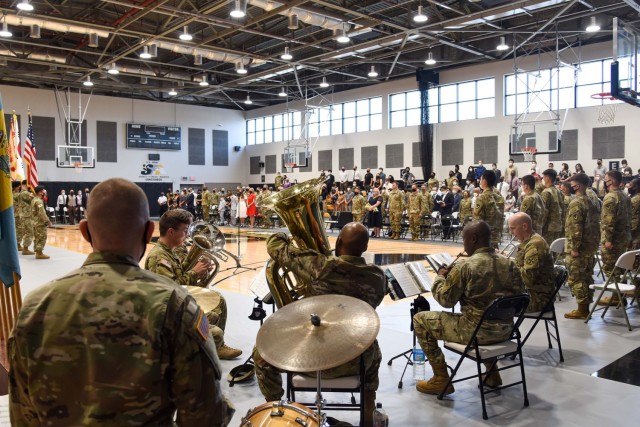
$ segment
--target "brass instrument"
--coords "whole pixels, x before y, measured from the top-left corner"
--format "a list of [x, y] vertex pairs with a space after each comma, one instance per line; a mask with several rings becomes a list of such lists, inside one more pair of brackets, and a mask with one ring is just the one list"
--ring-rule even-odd
[[450, 265], [443, 264], [441, 268], [443, 268], [447, 270], [447, 271], [444, 275], [445, 278], [452, 269], [460, 257], [468, 257], [468, 255], [463, 251], [462, 253], [461, 251], [451, 263]]
[[191, 224], [188, 229], [188, 235], [192, 242], [192, 245], [182, 263], [184, 271], [190, 270], [201, 260], [212, 263], [213, 267], [203, 274], [198, 280], [197, 285], [203, 287], [208, 287], [213, 279], [219, 271], [219, 264], [218, 259], [226, 261], [230, 258], [234, 259], [239, 266], [239, 261], [237, 257], [224, 249], [226, 242], [223, 232], [216, 227], [203, 221], [199, 221]]
[[[271, 209], [277, 213], [290, 232], [294, 241], [300, 249], [311, 249], [329, 256], [331, 252], [330, 245], [322, 224], [322, 214], [318, 202], [318, 198], [322, 185], [325, 181], [324, 176], [295, 185], [277, 193], [272, 194], [260, 200], [258, 207]], [[272, 296], [278, 308], [282, 307], [292, 302], [298, 297], [306, 296], [306, 284], [297, 278], [288, 275], [288, 269], [270, 259], [266, 267], [266, 278]]]

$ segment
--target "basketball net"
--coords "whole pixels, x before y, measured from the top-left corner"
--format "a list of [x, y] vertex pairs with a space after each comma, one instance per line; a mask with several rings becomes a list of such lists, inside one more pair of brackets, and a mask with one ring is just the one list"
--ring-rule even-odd
[[615, 120], [616, 110], [617, 105], [611, 102], [617, 99], [608, 92], [604, 92], [591, 95], [591, 99], [601, 100], [603, 101], [602, 105], [598, 108], [598, 123], [604, 125], [610, 125], [614, 124]]
[[81, 174], [83, 172], [83, 168], [82, 163], [75, 163], [74, 166], [75, 171], [77, 174]]
[[525, 161], [533, 161], [534, 155], [536, 154], [537, 150], [538, 149], [525, 147], [525, 148], [522, 149], [522, 154], [524, 158]]

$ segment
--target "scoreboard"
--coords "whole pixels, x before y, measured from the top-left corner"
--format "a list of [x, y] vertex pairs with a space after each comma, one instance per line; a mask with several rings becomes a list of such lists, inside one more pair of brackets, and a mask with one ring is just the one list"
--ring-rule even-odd
[[137, 124], [127, 123], [127, 148], [161, 150], [181, 150], [181, 127]]

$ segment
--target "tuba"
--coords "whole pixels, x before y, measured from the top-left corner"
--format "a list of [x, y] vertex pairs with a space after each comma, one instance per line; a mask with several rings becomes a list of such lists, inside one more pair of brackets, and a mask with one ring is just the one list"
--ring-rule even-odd
[[[303, 182], [266, 197], [260, 201], [259, 206], [275, 211], [289, 230], [298, 248], [303, 249], [310, 249], [327, 255], [331, 255], [331, 248], [326, 234], [323, 227], [322, 213], [318, 204], [318, 198], [322, 185], [325, 181], [325, 177], [321, 177]], [[293, 302], [296, 298], [306, 296], [306, 284], [297, 278], [289, 276], [289, 270], [273, 260], [269, 260], [266, 267], [266, 278], [272, 296], [278, 308]]]
[[192, 242], [192, 245], [182, 263], [183, 269], [187, 271], [193, 268], [200, 260], [204, 259], [212, 262], [213, 266], [202, 277], [198, 279], [197, 286], [208, 287], [213, 279], [219, 271], [219, 264], [218, 259], [225, 261], [232, 257], [239, 265], [238, 258], [224, 249], [226, 241], [223, 233], [216, 227], [203, 221], [199, 221], [191, 224], [188, 230], [188, 235]]

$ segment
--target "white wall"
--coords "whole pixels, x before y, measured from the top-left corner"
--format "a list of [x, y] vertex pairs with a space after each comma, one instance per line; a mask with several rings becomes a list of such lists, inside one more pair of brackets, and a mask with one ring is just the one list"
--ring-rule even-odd
[[[87, 145], [93, 147], [96, 155], [96, 120], [118, 122], [117, 142], [118, 148], [117, 163], [96, 163], [95, 169], [86, 168], [78, 175], [74, 169], [58, 168], [55, 161], [38, 161], [38, 172], [40, 181], [76, 182], [81, 181], [99, 181], [112, 177], [121, 177], [134, 181], [145, 181], [140, 173], [141, 166], [148, 158], [148, 153], [159, 153], [161, 164], [169, 177], [163, 182], [172, 183], [176, 190], [180, 184], [201, 184], [205, 182], [244, 182], [248, 159], [243, 151], [235, 152], [232, 146], [245, 144], [245, 124], [243, 112], [232, 110], [102, 96], [91, 96], [85, 118], [87, 122]], [[21, 138], [23, 142], [28, 125], [27, 108], [31, 109], [32, 115], [54, 117], [56, 129], [56, 145], [64, 145], [65, 126], [62, 106], [59, 114], [54, 91], [6, 86], [0, 86], [5, 114], [15, 110], [21, 117]], [[182, 150], [176, 151], [126, 149], [126, 122], [161, 125], [179, 125], [182, 129]], [[188, 165], [188, 127], [205, 129], [205, 166]], [[229, 131], [229, 167], [212, 167], [212, 133], [213, 129]], [[77, 90], [71, 99], [73, 117], [77, 119]], [[87, 92], [83, 91], [82, 102], [83, 108], [89, 99]], [[180, 181], [185, 177], [194, 177], [193, 181]]]

